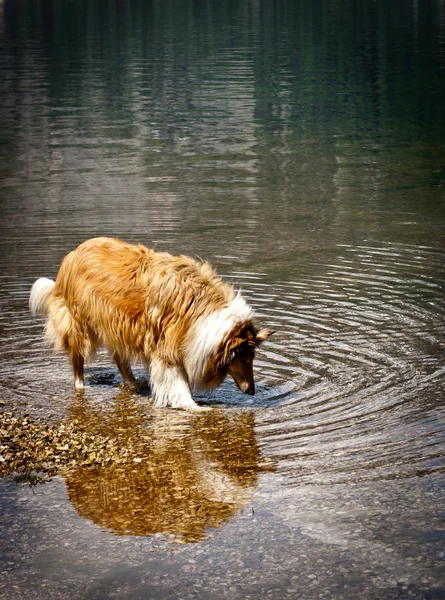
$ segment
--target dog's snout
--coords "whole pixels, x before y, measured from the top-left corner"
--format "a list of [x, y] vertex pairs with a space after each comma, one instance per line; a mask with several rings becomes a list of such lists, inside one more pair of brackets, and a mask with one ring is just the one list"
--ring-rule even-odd
[[255, 394], [255, 388], [252, 364], [254, 358], [249, 359], [239, 359], [235, 358], [231, 363], [229, 367], [228, 372], [231, 376], [242, 393], [253, 395]]
[[241, 388], [242, 392], [246, 394], [253, 395], [255, 394], [255, 387], [254, 385], [250, 385], [247, 383], [246, 383], [241, 386]]

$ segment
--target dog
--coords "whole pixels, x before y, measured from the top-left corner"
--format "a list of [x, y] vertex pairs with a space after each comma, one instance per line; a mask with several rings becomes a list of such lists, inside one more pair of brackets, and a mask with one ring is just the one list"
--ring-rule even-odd
[[132, 360], [141, 360], [148, 367], [154, 405], [193, 410], [198, 408], [192, 397], [192, 390], [217, 387], [230, 374], [239, 389], [246, 394], [254, 394], [253, 360], [256, 348], [274, 332], [267, 328], [257, 329], [253, 319], [253, 312], [239, 292], [218, 276], [210, 264], [181, 255], [176, 256], [112, 238], [101, 237], [87, 240], [63, 259], [56, 281], [41, 277], [32, 286], [29, 302], [31, 312], [46, 314], [45, 339], [53, 348], [66, 351], [74, 372], [75, 389], [81, 391], [84, 386], [84, 363], [93, 357], [99, 346], [104, 346], [110, 353], [126, 383], [135, 387], [136, 381], [130, 365]]

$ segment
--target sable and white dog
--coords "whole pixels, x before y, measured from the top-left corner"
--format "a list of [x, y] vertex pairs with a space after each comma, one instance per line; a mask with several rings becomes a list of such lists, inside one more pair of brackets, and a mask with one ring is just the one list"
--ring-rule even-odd
[[31, 312], [47, 314], [45, 339], [57, 349], [65, 350], [73, 367], [76, 390], [84, 387], [84, 362], [92, 357], [99, 346], [107, 347], [125, 382], [134, 385], [136, 381], [130, 366], [130, 360], [141, 359], [149, 369], [154, 405], [188, 409], [198, 408], [191, 396], [191, 389], [217, 387], [229, 373], [240, 390], [248, 394], [254, 394], [253, 362], [256, 347], [273, 333], [270, 329], [256, 329], [253, 320], [253, 312], [239, 293], [217, 276], [210, 263], [197, 261], [185, 256], [175, 256], [110, 238], [95, 238], [85, 242], [63, 259], [56, 281], [40, 277], [32, 286], [29, 303]]

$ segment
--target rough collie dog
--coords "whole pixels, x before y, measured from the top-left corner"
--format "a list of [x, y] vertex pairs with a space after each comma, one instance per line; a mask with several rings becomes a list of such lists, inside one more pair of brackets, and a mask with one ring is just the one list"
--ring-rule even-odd
[[130, 364], [133, 359], [141, 360], [148, 366], [154, 405], [188, 409], [198, 408], [191, 396], [191, 389], [217, 387], [229, 373], [242, 392], [254, 395], [253, 361], [256, 347], [273, 333], [270, 329], [256, 329], [252, 311], [239, 293], [217, 276], [210, 264], [185, 257], [156, 252], [141, 245], [133, 245], [116, 239], [96, 238], [85, 242], [63, 259], [56, 281], [40, 277], [32, 286], [29, 303], [31, 312], [47, 314], [45, 339], [56, 348], [66, 351], [74, 371], [75, 388], [80, 391], [84, 385], [84, 362], [93, 357], [99, 346], [107, 347], [125, 382], [131, 385], [136, 383]]

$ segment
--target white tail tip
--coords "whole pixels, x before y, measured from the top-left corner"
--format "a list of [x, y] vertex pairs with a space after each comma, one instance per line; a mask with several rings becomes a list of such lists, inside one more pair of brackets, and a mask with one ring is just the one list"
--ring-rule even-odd
[[40, 278], [36, 280], [31, 289], [29, 301], [29, 306], [31, 313], [35, 314], [38, 313], [45, 313], [47, 309], [47, 302], [55, 284], [53, 280], [46, 278]]

